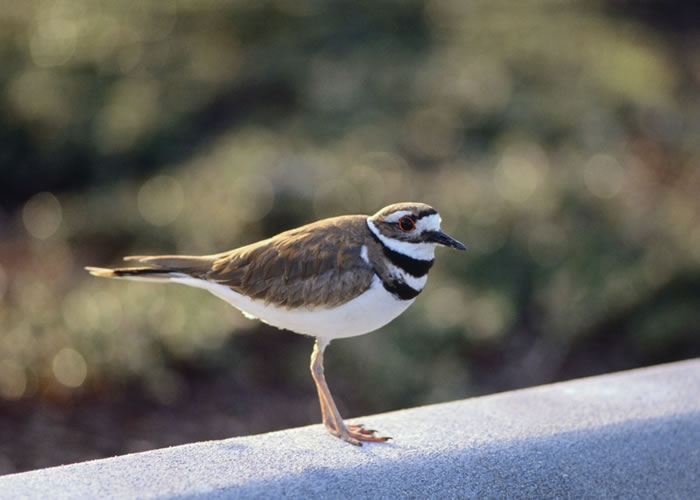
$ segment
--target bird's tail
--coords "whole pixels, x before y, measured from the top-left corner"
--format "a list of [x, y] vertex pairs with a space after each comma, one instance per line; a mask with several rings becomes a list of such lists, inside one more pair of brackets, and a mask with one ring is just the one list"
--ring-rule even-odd
[[159, 282], [166, 282], [171, 278], [177, 276], [183, 276], [182, 273], [175, 272], [171, 270], [147, 267], [142, 267], [122, 268], [112, 269], [88, 266], [84, 268], [94, 276], [106, 278], [115, 278], [144, 281]]
[[124, 257], [124, 261], [137, 261], [142, 266], [117, 268], [113, 269], [96, 267], [84, 267], [88, 272], [97, 277], [126, 279], [133, 280], [166, 282], [175, 277], [197, 277], [211, 269], [212, 263], [217, 256], [161, 255], [163, 256], [132, 256]]

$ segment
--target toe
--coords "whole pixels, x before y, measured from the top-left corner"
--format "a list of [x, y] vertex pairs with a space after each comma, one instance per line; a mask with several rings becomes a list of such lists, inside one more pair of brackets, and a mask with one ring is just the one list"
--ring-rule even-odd
[[350, 434], [346, 435], [345, 434], [341, 434], [341, 438], [345, 441], [353, 445], [358, 446], [362, 446], [362, 444], [360, 440], [356, 439], [354, 435]]

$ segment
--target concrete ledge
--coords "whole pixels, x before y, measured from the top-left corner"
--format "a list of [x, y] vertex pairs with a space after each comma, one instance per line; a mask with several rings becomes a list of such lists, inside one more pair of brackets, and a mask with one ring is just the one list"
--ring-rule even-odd
[[697, 498], [700, 490], [700, 359], [688, 361], [356, 419], [396, 438], [389, 444], [370, 444], [358, 449], [328, 435], [320, 425], [254, 436], [194, 444], [0, 477], [1, 498], [215, 498], [278, 497], [331, 498], [363, 497], [382, 498], [409, 497], [536, 498]]

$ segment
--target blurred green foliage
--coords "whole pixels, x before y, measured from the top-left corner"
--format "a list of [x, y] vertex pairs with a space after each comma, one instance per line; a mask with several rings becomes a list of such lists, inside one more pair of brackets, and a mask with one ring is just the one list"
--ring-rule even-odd
[[[310, 421], [317, 419], [313, 389], [306, 370], [311, 342], [246, 320], [236, 310], [203, 292], [179, 287], [101, 280], [89, 277], [82, 266], [113, 264], [126, 254], [219, 252], [318, 218], [347, 213], [370, 213], [396, 201], [421, 200], [439, 208], [446, 231], [469, 245], [468, 253], [440, 252], [427, 289], [408, 312], [378, 333], [333, 344], [326, 363], [335, 395], [353, 414], [388, 410], [577, 376], [700, 355], [700, 121], [698, 27], [683, 20], [698, 9], [679, 1], [663, 16], [658, 2], [463, 1], [453, 0], [368, 2], [173, 0], [147, 1], [28, 0], [4, 3], [0, 18], [0, 398], [9, 402], [82, 399], [136, 385], [160, 405], [183, 404], [202, 380], [191, 373], [309, 395]], [[250, 412], [250, 420], [268, 419], [271, 427], [285, 424], [284, 416]], [[238, 400], [235, 390], [219, 397]]]

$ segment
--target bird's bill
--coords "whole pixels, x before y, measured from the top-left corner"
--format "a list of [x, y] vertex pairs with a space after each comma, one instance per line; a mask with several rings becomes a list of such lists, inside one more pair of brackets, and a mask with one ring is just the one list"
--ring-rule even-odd
[[454, 248], [460, 250], [466, 250], [465, 245], [449, 236], [441, 231], [436, 231], [431, 234], [430, 241], [441, 245]]

